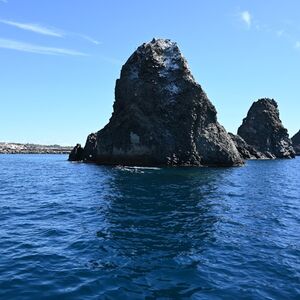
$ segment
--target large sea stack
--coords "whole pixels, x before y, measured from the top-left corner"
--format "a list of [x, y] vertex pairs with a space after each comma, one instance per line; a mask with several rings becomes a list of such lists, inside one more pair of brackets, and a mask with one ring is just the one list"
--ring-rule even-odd
[[163, 39], [154, 39], [150, 42], [142, 44], [130, 57], [122, 68], [120, 78], [116, 81], [115, 94], [115, 102], [113, 106], [113, 113], [107, 125], [95, 134], [89, 135], [84, 151], [86, 161], [93, 161], [101, 164], [122, 165], [157, 166], [236, 166], [244, 163], [233, 142], [227, 132], [217, 121], [217, 111], [201, 87], [195, 80], [188, 67], [186, 60], [182, 55], [176, 43]]
[[291, 138], [293, 139], [291, 139], [293, 143], [293, 147], [296, 153], [296, 155], [300, 155], [300, 130]]
[[261, 157], [259, 158], [295, 158], [295, 153], [292, 146], [292, 142], [289, 138], [288, 132], [286, 128], [284, 128], [279, 116], [278, 106], [275, 100], [266, 98], [263, 98], [253, 103], [242, 123], [238, 130], [238, 135], [243, 138], [246, 143], [257, 151]]

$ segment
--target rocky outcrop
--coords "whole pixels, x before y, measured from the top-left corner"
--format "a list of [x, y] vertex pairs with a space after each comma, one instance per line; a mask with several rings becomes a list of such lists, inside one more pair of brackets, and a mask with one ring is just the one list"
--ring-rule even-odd
[[90, 136], [85, 147], [85, 160], [92, 161], [102, 164], [148, 165], [201, 166], [235, 166], [244, 163], [229, 135], [222, 126], [218, 123], [216, 110], [201, 87], [194, 79], [176, 43], [169, 40], [159, 39], [154, 39], [150, 42], [142, 44], [130, 57], [122, 68], [120, 79], [116, 81], [114, 110], [109, 122], [106, 126], [95, 135]]
[[231, 133], [229, 133], [234, 143], [240, 154], [243, 158], [244, 159], [248, 160], [249, 159], [267, 159], [270, 158], [263, 153], [258, 151], [252, 146], [248, 145], [242, 137], [238, 135], [235, 135]]
[[283, 126], [279, 116], [278, 106], [275, 100], [266, 98], [263, 98], [253, 103], [248, 113], [246, 119], [245, 117], [242, 124], [238, 130], [238, 135], [242, 137], [246, 143], [262, 154], [266, 156], [266, 158], [293, 158], [295, 154], [292, 144], [287, 131]]
[[70, 154], [69, 155], [69, 159], [67, 160], [72, 161], [82, 161], [84, 158], [84, 149], [82, 148], [80, 144], [77, 144], [72, 150]]
[[299, 129], [298, 133], [297, 133], [292, 137], [293, 147], [296, 153], [296, 155], [300, 155], [300, 131]]
[[97, 134], [95, 133], [90, 133], [92, 134], [88, 135], [84, 149], [84, 151], [83, 155], [85, 160], [93, 161], [96, 160], [97, 148]]

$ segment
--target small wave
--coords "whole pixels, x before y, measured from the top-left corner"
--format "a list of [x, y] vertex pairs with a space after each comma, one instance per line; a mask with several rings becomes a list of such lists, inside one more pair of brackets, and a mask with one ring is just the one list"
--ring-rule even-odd
[[161, 168], [155, 167], [149, 167], [133, 166], [118, 166], [115, 168], [119, 170], [126, 171], [136, 173], [144, 173], [144, 171], [151, 170], [161, 170]]

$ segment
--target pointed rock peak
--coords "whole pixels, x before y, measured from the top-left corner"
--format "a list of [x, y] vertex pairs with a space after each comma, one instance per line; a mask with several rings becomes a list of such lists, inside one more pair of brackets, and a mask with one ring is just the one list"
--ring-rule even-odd
[[174, 81], [174, 77], [184, 74], [186, 79], [194, 81], [194, 79], [190, 71], [187, 63], [176, 43], [168, 39], [154, 39], [149, 42], [144, 43], [140, 46], [137, 49], [130, 57], [122, 69], [121, 75], [129, 76], [132, 80], [136, 79], [137, 80], [144, 74], [151, 74], [159, 78], [168, 78], [172, 77], [170, 81]]
[[149, 54], [155, 52], [159, 55], [163, 55], [167, 54], [176, 53], [181, 56], [181, 54], [176, 42], [174, 42], [169, 39], [159, 39], [153, 38], [150, 42], [144, 43], [142, 45], [138, 47], [137, 52], [141, 52]]
[[274, 99], [268, 98], [261, 98], [254, 102], [252, 106], [259, 106], [267, 108], [273, 107], [278, 108], [278, 104], [277, 103]]
[[177, 47], [177, 43], [170, 40], [171, 39], [154, 38], [149, 42], [147, 43], [142, 44], [144, 45], [148, 45], [153, 47], [162, 48], [160, 49], [172, 48]]
[[151, 166], [156, 165], [196, 166], [203, 165], [226, 166], [241, 165], [243, 161], [230, 137], [222, 126], [217, 121], [216, 110], [199, 84], [194, 79], [176, 43], [163, 39], [153, 39], [152, 41], [142, 44], [130, 57], [122, 68], [120, 78], [116, 81], [114, 110], [109, 122], [103, 129], [98, 132], [96, 138], [86, 145], [84, 152], [88, 154], [87, 159], [103, 164], [117, 164]]
[[275, 115], [279, 122], [281, 122], [279, 118], [278, 104], [277, 103], [274, 99], [268, 98], [261, 98], [254, 102], [250, 108], [248, 113], [250, 114], [252, 113], [259, 114], [257, 113], [262, 114], [267, 112], [272, 113]]
[[238, 128], [238, 133], [246, 142], [257, 150], [263, 153], [268, 157], [277, 158], [287, 158], [294, 157], [294, 151], [286, 129], [281, 122], [279, 115], [278, 104], [274, 99], [264, 98], [253, 103], [248, 112], [247, 116], [243, 121], [242, 125]]
[[[254, 102], [253, 103], [250, 108], [248, 112], [247, 116], [248, 117], [243, 120], [245, 121], [250, 118], [251, 119], [256, 118], [254, 119], [260, 118], [264, 118], [260, 120], [264, 122], [264, 123], [272, 117], [272, 124], [278, 126], [283, 127], [280, 119], [279, 116], [278, 104], [277, 103], [274, 99], [268, 98], [261, 98]], [[265, 114], [269, 115], [267, 117]], [[264, 117], [261, 116], [264, 115], [266, 116], [262, 116]]]

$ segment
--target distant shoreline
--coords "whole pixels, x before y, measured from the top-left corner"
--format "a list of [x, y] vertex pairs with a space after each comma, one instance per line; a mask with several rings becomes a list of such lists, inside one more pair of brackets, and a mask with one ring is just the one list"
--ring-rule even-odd
[[28, 143], [24, 144], [20, 143], [12, 143], [0, 142], [0, 154], [69, 154], [71, 151], [73, 147], [69, 146], [52, 145], [48, 145], [32, 144]]

